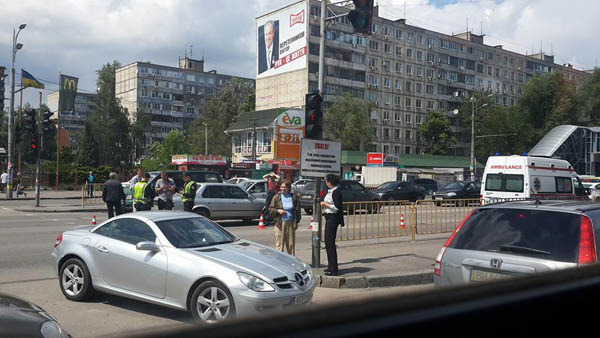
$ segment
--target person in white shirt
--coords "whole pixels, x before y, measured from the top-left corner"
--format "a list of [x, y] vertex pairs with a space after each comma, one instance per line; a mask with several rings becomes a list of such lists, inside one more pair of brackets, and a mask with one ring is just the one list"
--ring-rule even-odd
[[1, 183], [1, 187], [0, 188], [1, 192], [4, 192], [6, 187], [7, 183], [8, 174], [5, 172], [3, 172], [0, 176]]
[[338, 225], [344, 226], [342, 199], [342, 195], [340, 189], [338, 189], [339, 177], [336, 175], [328, 174], [325, 180], [326, 184], [329, 189], [327, 194], [324, 199], [320, 204], [322, 212], [326, 219], [325, 230], [325, 243], [328, 262], [328, 266], [324, 273], [327, 275], [336, 276], [338, 272], [337, 252], [335, 244], [335, 241]]

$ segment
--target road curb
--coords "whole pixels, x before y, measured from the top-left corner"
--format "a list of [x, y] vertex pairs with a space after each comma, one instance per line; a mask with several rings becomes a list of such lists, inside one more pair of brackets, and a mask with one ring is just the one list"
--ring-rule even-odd
[[338, 276], [330, 276], [318, 275], [319, 281], [318, 286], [325, 288], [345, 288], [349, 289], [354, 288], [372, 288], [383, 287], [406, 286], [426, 284], [430, 284], [433, 283], [433, 271], [427, 270], [387, 275], [361, 276], [352, 276], [348, 277]]
[[[81, 197], [40, 197], [40, 200], [81, 200]], [[36, 200], [36, 198], [34, 197], [14, 197], [16, 198], [8, 199], [4, 199], [2, 200], [12, 201], [16, 201], [20, 200], [23, 201], [27, 201]], [[32, 194], [35, 195], [35, 193]]]
[[64, 212], [68, 213], [73, 212], [105, 212], [108, 210], [105, 208], [100, 208], [80, 209], [82, 208], [76, 209], [40, 209], [32, 208], [34, 209], [26, 208], [16, 208], [15, 211], [24, 212], [50, 213], [60, 213]]

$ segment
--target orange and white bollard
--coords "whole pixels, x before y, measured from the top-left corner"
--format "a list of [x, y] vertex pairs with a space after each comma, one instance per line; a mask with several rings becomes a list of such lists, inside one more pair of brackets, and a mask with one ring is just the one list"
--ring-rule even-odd
[[400, 217], [400, 228], [402, 229], [406, 229], [405, 224], [404, 218], [404, 214], [401, 214]]
[[96, 215], [93, 215], [92, 221], [91, 225], [97, 225], [96, 219]]
[[261, 213], [258, 226], [257, 229], [266, 229], [264, 221], [264, 218], [263, 213]]

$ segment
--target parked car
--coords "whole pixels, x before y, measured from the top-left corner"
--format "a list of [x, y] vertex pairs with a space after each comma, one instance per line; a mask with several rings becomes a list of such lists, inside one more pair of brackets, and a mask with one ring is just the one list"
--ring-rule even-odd
[[[193, 212], [211, 219], [217, 220], [228, 219], [226, 220], [237, 219], [248, 221], [260, 218], [261, 211], [265, 205], [265, 198], [257, 198], [249, 194], [238, 185], [223, 183], [198, 183], [197, 188], [196, 197], [194, 203]], [[183, 204], [181, 200], [181, 195], [178, 194], [173, 197], [174, 206], [174, 210], [183, 210]]]
[[123, 204], [121, 206], [123, 214], [124, 213], [133, 211], [133, 201], [132, 192], [129, 185], [129, 182], [122, 182], [121, 184], [123, 188], [124, 192], [126, 198]]
[[426, 193], [426, 195], [431, 195], [438, 190], [438, 182], [432, 179], [419, 178], [419, 179], [414, 180], [413, 184], [414, 183], [424, 188]]
[[[380, 200], [380, 196], [376, 194], [366, 189], [366, 188], [356, 181], [350, 180], [340, 180], [338, 187], [341, 190], [343, 202], [375, 202]], [[313, 202], [315, 190], [315, 183], [312, 182], [307, 183], [302, 191], [298, 192], [301, 206], [308, 215], [312, 214]], [[365, 203], [361, 205], [353, 205], [354, 211], [365, 209], [369, 212], [378, 212], [381, 206], [371, 203]], [[328, 189], [323, 180], [322, 181], [320, 195], [321, 199], [325, 197]], [[344, 205], [344, 209], [348, 207], [348, 205]]]
[[600, 183], [596, 183], [584, 182], [582, 184], [587, 194], [589, 199], [596, 201], [600, 200]]
[[443, 188], [434, 193], [433, 198], [438, 206], [443, 205], [443, 201], [461, 199], [479, 199], [480, 195], [481, 183], [478, 181], [469, 181], [465, 182], [453, 182], [448, 184]]
[[119, 216], [108, 220], [97, 226], [85, 226], [66, 231], [58, 235], [52, 255], [59, 277], [59, 286], [66, 299], [74, 301], [84, 301], [90, 298], [95, 291], [103, 292], [190, 312], [196, 321], [206, 323], [220, 322], [229, 319], [254, 315], [270, 310], [277, 311], [306, 304], [311, 301], [316, 282], [310, 266], [289, 255], [259, 244], [238, 238], [207, 218], [187, 212], [159, 211], [149, 211]]
[[254, 179], [250, 180], [247, 180], [237, 184], [250, 194], [257, 198], [266, 199], [267, 195], [267, 181], [260, 179]]
[[64, 330], [53, 316], [37, 305], [13, 296], [4, 293], [0, 293], [0, 337], [46, 338], [44, 337], [67, 338], [72, 336]]
[[292, 183], [292, 193], [303, 190], [305, 185], [310, 182], [314, 182], [314, 179], [300, 179]]
[[435, 261], [434, 280], [435, 286], [444, 286], [457, 285], [529, 275], [535, 273], [580, 266], [598, 262], [596, 247], [600, 244], [600, 229], [595, 225], [600, 224], [600, 205], [588, 201], [542, 200], [499, 203], [483, 206], [475, 210], [460, 223], [441, 249]]
[[228, 180], [227, 183], [234, 184], [239, 184], [245, 181], [251, 180], [249, 178], [241, 177], [235, 177]]
[[383, 184], [376, 188], [373, 192], [378, 195], [380, 200], [385, 201], [409, 201], [414, 202], [417, 200], [423, 200], [425, 197], [425, 190], [420, 186], [416, 184], [411, 182], [397, 181], [391, 181]]

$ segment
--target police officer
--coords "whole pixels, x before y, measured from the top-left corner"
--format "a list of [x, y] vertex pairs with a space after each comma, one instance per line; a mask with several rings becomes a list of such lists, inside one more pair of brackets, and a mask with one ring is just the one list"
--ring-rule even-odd
[[193, 207], [196, 194], [197, 186], [196, 182], [192, 181], [188, 172], [184, 172], [183, 175], [184, 186], [182, 194], [183, 209], [186, 211], [192, 212]]
[[150, 190], [148, 184], [150, 176], [148, 173], [144, 173], [140, 182], [137, 182], [134, 186], [133, 191], [133, 195], [134, 203], [136, 211], [140, 211], [151, 210]]

